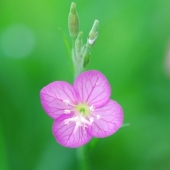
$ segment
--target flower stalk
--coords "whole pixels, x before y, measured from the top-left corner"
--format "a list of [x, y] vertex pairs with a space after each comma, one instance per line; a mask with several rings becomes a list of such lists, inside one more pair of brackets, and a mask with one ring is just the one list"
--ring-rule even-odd
[[89, 170], [90, 169], [89, 166], [90, 168], [89, 161], [87, 160], [86, 151], [87, 151], [85, 146], [83, 146], [78, 148], [77, 147], [76, 151], [78, 163], [78, 169], [83, 170]]
[[[78, 14], [76, 8], [76, 4], [74, 3], [72, 3], [70, 9], [70, 11], [68, 19], [68, 23], [70, 35], [72, 39], [72, 50], [71, 55], [72, 53], [72, 59], [74, 70], [74, 78], [76, 78], [86, 67], [89, 64], [91, 55], [91, 49], [96, 40], [98, 36], [98, 32], [99, 22], [98, 20], [95, 20], [91, 30], [87, 39], [86, 45], [85, 43], [83, 46], [83, 33], [82, 31], [78, 33], [79, 29], [79, 19]], [[87, 152], [86, 146], [82, 146], [76, 149], [78, 162], [78, 168], [82, 170], [89, 170], [89, 164], [86, 155], [86, 150]]]
[[76, 5], [73, 1], [71, 4], [69, 15], [68, 18], [68, 25], [70, 36], [72, 40], [72, 51], [71, 49], [72, 60], [74, 71], [74, 78], [76, 78], [80, 73], [84, 71], [88, 64], [89, 64], [91, 56], [91, 49], [95, 42], [98, 36], [99, 21], [97, 20], [95, 20], [87, 38], [87, 42], [83, 45], [83, 32], [81, 31], [79, 31], [79, 17], [77, 12]]

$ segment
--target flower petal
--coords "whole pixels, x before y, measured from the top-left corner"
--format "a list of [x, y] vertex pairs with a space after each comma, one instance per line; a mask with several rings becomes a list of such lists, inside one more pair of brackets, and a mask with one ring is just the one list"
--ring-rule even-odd
[[[40, 97], [42, 105], [47, 114], [51, 117], [55, 119], [61, 115], [62, 114], [64, 114], [64, 110], [70, 110], [74, 107], [70, 106], [73, 105], [75, 105], [77, 101], [77, 96], [76, 92], [73, 87], [73, 86], [66, 82], [60, 81], [55, 81], [57, 82], [53, 82], [43, 88], [40, 93]], [[65, 103], [69, 101], [70, 105], [69, 104]], [[67, 101], [65, 102], [63, 101]]]
[[74, 86], [76, 90], [79, 94], [81, 102], [86, 102], [89, 104], [95, 106], [93, 107], [98, 107], [104, 104], [109, 100], [111, 92], [110, 84], [109, 83], [105, 76], [100, 72], [95, 70], [90, 71], [84, 72], [78, 76], [74, 83]]
[[71, 122], [67, 124], [63, 121], [72, 117], [72, 115], [63, 115], [56, 119], [53, 125], [53, 126], [52, 130], [55, 137], [57, 141], [57, 142], [66, 147], [74, 148], [79, 147], [87, 143], [92, 137], [87, 133], [86, 129], [84, 130], [82, 126], [78, 127], [78, 128], [74, 133], [75, 127], [75, 122]]
[[91, 126], [87, 129], [89, 134], [93, 136], [93, 137], [97, 137], [101, 138], [106, 137], [113, 134], [114, 133], [122, 126], [123, 120], [123, 112], [121, 107], [116, 101], [110, 100], [107, 104], [99, 108], [96, 108], [92, 114], [96, 116], [92, 116], [94, 120], [94, 121]]

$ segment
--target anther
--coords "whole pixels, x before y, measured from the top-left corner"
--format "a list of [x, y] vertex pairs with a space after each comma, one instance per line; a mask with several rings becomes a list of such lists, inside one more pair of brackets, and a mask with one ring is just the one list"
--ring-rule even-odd
[[72, 110], [64, 110], [64, 113], [69, 114], [71, 111]]
[[69, 121], [64, 121], [64, 124], [69, 124]]
[[94, 106], [90, 106], [89, 108], [91, 112], [92, 111], [93, 113], [94, 109]]
[[94, 122], [94, 118], [93, 117], [89, 117], [91, 118], [89, 119], [92, 124]]
[[96, 116], [98, 120], [99, 119], [102, 117], [99, 115]]
[[67, 105], [71, 104], [70, 103], [69, 100], [63, 100], [63, 102]]

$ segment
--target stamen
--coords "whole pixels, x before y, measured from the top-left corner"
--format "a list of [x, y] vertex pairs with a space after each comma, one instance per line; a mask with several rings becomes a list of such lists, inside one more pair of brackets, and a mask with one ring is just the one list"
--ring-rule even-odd
[[79, 115], [71, 118], [69, 118], [64, 120], [64, 124], [69, 124], [71, 122], [75, 123], [75, 128], [74, 126], [73, 134], [77, 132], [75, 131], [77, 131], [79, 127], [82, 127], [85, 132], [86, 127], [87, 128], [89, 127], [86, 125], [91, 125], [94, 120], [91, 116], [90, 121], [86, 119], [81, 115]]
[[99, 115], [96, 116], [98, 120], [99, 119], [102, 117]]
[[69, 114], [71, 111], [72, 110], [64, 110], [64, 113]]
[[81, 121], [86, 124], [91, 125], [91, 122], [90, 122], [83, 117], [82, 116]]
[[89, 117], [91, 118], [89, 119], [92, 124], [94, 122], [94, 118], [93, 117]]
[[64, 122], [65, 124], [69, 124], [71, 122], [76, 122], [78, 119], [77, 115], [76, 117], [65, 119]]
[[89, 108], [91, 112], [92, 111], [93, 113], [94, 109], [94, 106], [90, 106]]
[[75, 107], [75, 105], [71, 104], [69, 100], [63, 100], [63, 102], [67, 105], [69, 105]]
[[79, 127], [80, 125], [81, 127], [81, 122], [76, 122], [75, 128], [74, 129], [73, 133], [74, 135]]
[[71, 104], [70, 103], [69, 100], [63, 100], [63, 102], [67, 105]]
[[69, 124], [71, 122], [67, 121], [64, 121], [64, 124]]

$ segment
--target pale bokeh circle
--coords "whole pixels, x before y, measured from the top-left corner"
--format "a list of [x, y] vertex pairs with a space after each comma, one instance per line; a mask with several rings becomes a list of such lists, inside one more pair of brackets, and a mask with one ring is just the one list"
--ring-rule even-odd
[[35, 37], [32, 30], [27, 26], [25, 25], [20, 24], [16, 24], [9, 27], [4, 30], [3, 31], [1, 34], [0, 47], [2, 51], [3, 54], [8, 57], [17, 58], [21, 58], [29, 56], [33, 50], [33, 49], [35, 46]]

